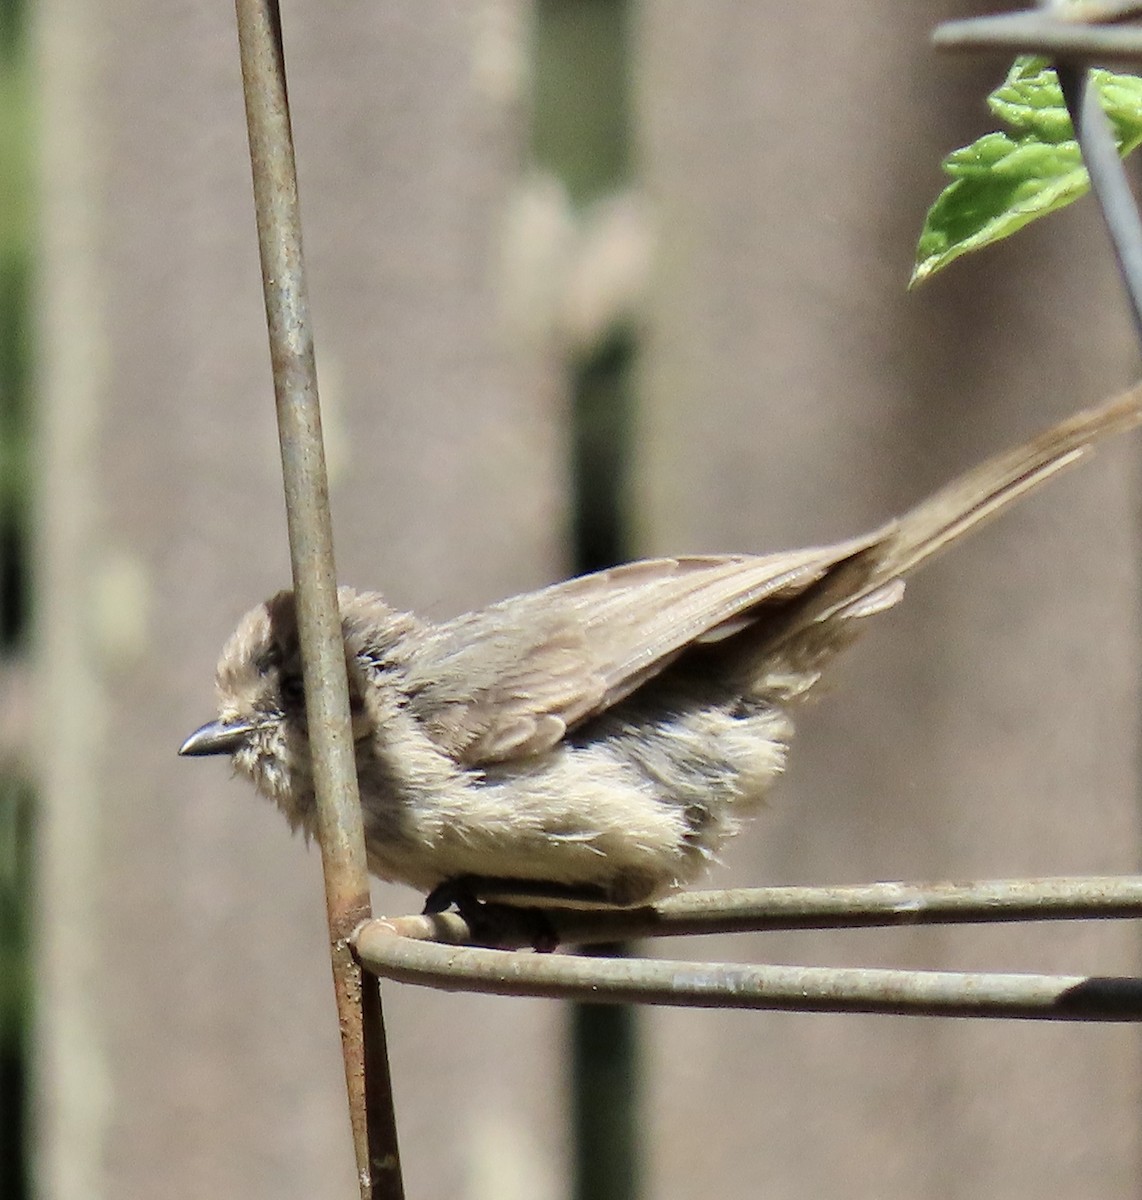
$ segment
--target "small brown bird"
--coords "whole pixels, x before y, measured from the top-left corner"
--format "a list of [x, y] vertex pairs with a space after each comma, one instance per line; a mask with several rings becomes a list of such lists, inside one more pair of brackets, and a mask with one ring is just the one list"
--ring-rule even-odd
[[[575, 579], [434, 625], [390, 608], [376, 592], [339, 591], [369, 867], [376, 875], [429, 891], [427, 911], [438, 911], [457, 898], [499, 892], [547, 903], [642, 904], [696, 878], [763, 796], [784, 765], [794, 710], [832, 656], [851, 641], [866, 617], [898, 603], [905, 575], [1009, 503], [1084, 456], [1096, 441], [1142, 421], [1142, 386], [1124, 396], [1060, 423], [1024, 446], [991, 459], [870, 535], [824, 547], [760, 556], [688, 557], [637, 562]], [[219, 718], [192, 734], [179, 750], [184, 755], [226, 754], [285, 814], [292, 826], [315, 831], [315, 805], [293, 595], [285, 590], [246, 614], [225, 647], [217, 671]]]

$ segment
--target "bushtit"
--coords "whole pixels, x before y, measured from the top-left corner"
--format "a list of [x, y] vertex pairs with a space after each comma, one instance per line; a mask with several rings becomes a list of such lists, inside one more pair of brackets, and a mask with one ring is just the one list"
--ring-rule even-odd
[[[436, 625], [390, 608], [376, 592], [339, 591], [369, 868], [377, 875], [430, 892], [425, 910], [438, 911], [456, 897], [506, 893], [543, 902], [644, 903], [694, 879], [764, 796], [783, 767], [795, 710], [830, 658], [853, 639], [866, 617], [898, 603], [908, 573], [1004, 506], [1084, 456], [1094, 442], [1142, 421], [1141, 388], [1063, 422], [1016, 450], [991, 459], [869, 535], [828, 546], [762, 556], [683, 557], [631, 563], [525, 594]], [[219, 718], [191, 735], [179, 752], [185, 755], [225, 754], [298, 827], [314, 832], [315, 806], [293, 594], [285, 590], [247, 613], [226, 645], [217, 669]]]

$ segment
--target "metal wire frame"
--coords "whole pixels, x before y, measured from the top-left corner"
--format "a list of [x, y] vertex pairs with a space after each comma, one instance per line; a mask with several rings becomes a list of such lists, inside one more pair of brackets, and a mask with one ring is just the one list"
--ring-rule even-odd
[[[595, 1002], [804, 1011], [1096, 1021], [1142, 1021], [1142, 978], [969, 973], [679, 962], [633, 958], [617, 960], [522, 954], [504, 948], [531, 945], [536, 926], [507, 909], [496, 932], [496, 949], [472, 947], [473, 930], [456, 914], [371, 920], [353, 934], [353, 947], [366, 968], [388, 978], [450, 990], [470, 990], [511, 996], [558, 997]], [[786, 887], [683, 894], [646, 909], [605, 913], [545, 912], [553, 932], [564, 941], [583, 943], [702, 933], [1102, 918], [1142, 917], [1142, 877], [1103, 877], [924, 885], [884, 883], [851, 887]]]
[[[688, 935], [948, 924], [981, 924], [1088, 919], [1142, 919], [1142, 876], [1105, 876], [924, 884], [887, 882], [850, 886], [786, 886], [679, 893], [652, 907], [608, 910], [547, 909], [543, 923], [560, 943], [579, 945]], [[454, 913], [376, 919], [375, 923], [400, 936], [457, 945], [480, 944], [506, 950], [535, 944], [536, 923], [523, 911], [504, 907], [495, 915], [499, 918], [475, 933], [461, 916]], [[353, 933], [353, 944], [359, 944], [365, 925]]]
[[1142, 29], [1136, 26], [1087, 24], [1082, 9], [1072, 14], [1069, 7], [1063, 12], [1019, 12], [959, 20], [943, 24], [934, 31], [933, 42], [941, 50], [1001, 50], [1010, 53], [1029, 53], [1077, 61], [1136, 63], [1142, 58]]
[[1098, 1021], [1142, 1021], [1142, 979], [1126, 977], [1058, 976], [763, 965], [749, 966], [719, 962], [698, 963], [648, 959], [591, 959], [568, 955], [526, 955], [519, 952], [444, 945], [399, 936], [383, 920], [363, 924], [353, 943], [367, 969], [396, 980], [444, 989], [594, 1002], [817, 1012]]
[[[400, 1200], [403, 1190], [379, 994], [360, 964], [376, 975], [438, 987], [589, 1000], [820, 1011], [1132, 1021], [1142, 1019], [1142, 979], [701, 964], [543, 956], [458, 945], [473, 934], [456, 915], [371, 921], [363, 833], [353, 758], [312, 339], [309, 320], [278, 0], [235, 0], [266, 305], [273, 364], [290, 543], [310, 726], [334, 976], [361, 1196]], [[1142, 878], [1012, 882], [927, 888], [889, 883], [854, 889], [766, 889], [748, 892], [690, 894], [640, 912], [552, 916], [557, 935], [578, 941], [749, 928], [817, 928], [880, 924], [1142, 916]], [[1043, 12], [940, 27], [937, 44], [958, 48], [1002, 47], [1059, 56], [1063, 90], [1111, 237], [1142, 340], [1142, 226], [1101, 111], [1072, 62], [1142, 57], [1142, 35], [1135, 29], [1095, 28], [1133, 14], [1141, 6], [1116, 0], [1093, 0], [1061, 14], [1049, 3]], [[526, 944], [527, 926], [507, 927], [507, 943]]]
[[346, 669], [337, 598], [330, 513], [304, 260], [278, 0], [236, 0], [236, 14], [252, 169], [255, 206], [276, 401], [294, 590], [296, 598], [336, 1001], [340, 1025], [352, 1131], [362, 1200], [402, 1200], [403, 1190], [383, 1018], [376, 978], [364, 973], [349, 949], [349, 934], [371, 912], [362, 821], [351, 730]]

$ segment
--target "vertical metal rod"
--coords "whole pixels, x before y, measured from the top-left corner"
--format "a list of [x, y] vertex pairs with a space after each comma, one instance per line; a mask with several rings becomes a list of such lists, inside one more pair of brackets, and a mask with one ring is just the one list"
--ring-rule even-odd
[[1088, 74], [1084, 69], [1059, 62], [1057, 73], [1091, 182], [1092, 190], [1099, 205], [1127, 294], [1138, 340], [1142, 347], [1142, 224], [1108, 120]]
[[[1057, 61], [1056, 71], [1095, 197], [1100, 207], [1128, 298], [1137, 337], [1142, 346], [1142, 222], [1107, 118], [1086, 69], [1064, 61]], [[1068, 0], [1039, 0], [1038, 7], [1047, 12], [1066, 9]]]
[[382, 1013], [376, 978], [363, 973], [352, 956], [347, 939], [359, 922], [371, 915], [363, 831], [352, 740], [344, 652], [337, 601], [331, 527], [313, 347], [302, 253], [298, 197], [278, 0], [235, 0], [253, 179], [253, 187], [277, 409], [294, 588], [296, 597], [336, 999], [340, 1023], [353, 1138], [362, 1200], [401, 1200], [403, 1192]]

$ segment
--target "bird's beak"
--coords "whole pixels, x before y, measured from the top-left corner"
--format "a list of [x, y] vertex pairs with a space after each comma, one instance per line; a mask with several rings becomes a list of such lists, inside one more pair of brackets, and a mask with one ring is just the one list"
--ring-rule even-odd
[[257, 727], [255, 723], [247, 721], [226, 722], [219, 720], [204, 725], [189, 736], [177, 751], [180, 756], [203, 756], [234, 753]]

